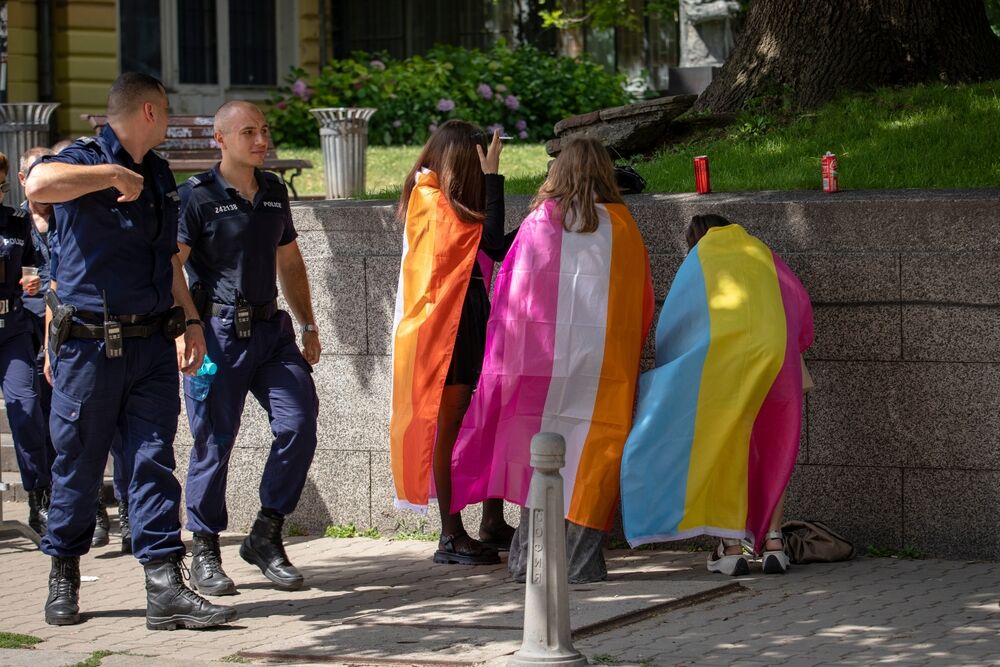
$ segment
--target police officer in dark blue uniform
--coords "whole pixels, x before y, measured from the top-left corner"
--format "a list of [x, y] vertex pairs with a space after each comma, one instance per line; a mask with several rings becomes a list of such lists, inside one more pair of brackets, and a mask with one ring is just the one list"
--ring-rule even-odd
[[[56, 454], [48, 530], [41, 549], [52, 557], [45, 621], [61, 626], [79, 622], [79, 557], [88, 551], [95, 526], [94, 503], [116, 430], [127, 480], [135, 555], [144, 566], [147, 596], [146, 626], [153, 630], [220, 625], [236, 617], [236, 609], [212, 605], [183, 584], [179, 563], [185, 552], [179, 522], [180, 487], [174, 476], [173, 444], [179, 412], [178, 366], [188, 374], [199, 368], [204, 352], [203, 326], [192, 303], [176, 253], [176, 230], [179, 200], [172, 173], [164, 160], [150, 150], [164, 140], [168, 118], [168, 103], [163, 85], [144, 74], [124, 73], [115, 81], [108, 96], [108, 124], [97, 138], [82, 139], [57, 155], [40, 158], [27, 177], [26, 192], [29, 201], [55, 204], [57, 261], [48, 304], [47, 373], [53, 384], [50, 431]], [[183, 330], [186, 357], [177, 358], [173, 338]], [[172, 327], [175, 302], [183, 311], [179, 327]]]
[[[255, 565], [281, 590], [300, 589], [304, 578], [288, 559], [281, 540], [284, 517], [296, 508], [316, 449], [318, 400], [309, 365], [319, 361], [320, 342], [313, 315], [305, 266], [296, 241], [286, 188], [277, 176], [260, 170], [268, 147], [268, 128], [263, 115], [252, 103], [236, 101], [222, 105], [215, 117], [214, 136], [222, 151], [222, 162], [212, 170], [193, 177], [180, 188], [182, 203], [178, 242], [197, 303], [205, 309], [207, 354], [219, 367], [206, 399], [196, 400], [190, 377], [185, 379], [186, 406], [194, 442], [186, 483], [187, 525], [194, 534], [192, 583], [203, 594], [223, 595], [236, 593], [235, 585], [222, 569], [218, 534], [228, 526], [225, 494], [229, 462], [248, 392], [252, 393], [268, 414], [274, 439], [259, 489], [261, 507], [251, 531], [239, 550], [242, 558]], [[277, 308], [276, 279], [280, 277], [284, 296], [301, 328], [303, 349], [300, 353], [289, 314]]]
[[[31, 223], [23, 211], [0, 205], [0, 372], [4, 400], [23, 486], [29, 495], [29, 526], [40, 535], [45, 534], [51, 482], [50, 473], [51, 460], [47, 451], [42, 409], [34, 372], [34, 358], [33, 325], [22, 303], [22, 284], [24, 293], [35, 293], [41, 283], [37, 276], [22, 277], [22, 267], [34, 267], [35, 256], [30, 234]], [[0, 152], [0, 200], [8, 191], [8, 159]]]
[[[52, 205], [35, 203], [25, 200], [20, 208], [31, 221], [30, 230], [35, 256], [35, 266], [40, 282], [38, 292], [23, 297], [25, 309], [34, 327], [36, 384], [41, 404], [48, 456], [50, 463], [56, 458], [48, 433], [51, 399], [51, 387], [43, 374], [45, 355], [44, 341], [45, 319], [45, 297], [48, 292], [51, 278], [51, 263], [57, 259], [52, 256], [51, 240], [55, 237], [54, 213]], [[122, 537], [121, 548], [122, 553], [131, 553], [131, 537], [128, 520], [126, 483], [123, 479], [121, 462], [116, 459], [121, 447], [112, 446], [112, 453], [115, 457], [113, 483], [115, 496], [119, 501], [119, 524]], [[96, 500], [96, 527], [91, 542], [92, 548], [108, 545], [110, 523], [108, 514], [101, 497], [103, 489]], [[42, 157], [56, 153], [47, 147], [31, 147], [21, 155], [18, 177], [23, 189], [28, 173], [36, 160]], [[47, 519], [48, 496], [44, 495], [44, 513]]]

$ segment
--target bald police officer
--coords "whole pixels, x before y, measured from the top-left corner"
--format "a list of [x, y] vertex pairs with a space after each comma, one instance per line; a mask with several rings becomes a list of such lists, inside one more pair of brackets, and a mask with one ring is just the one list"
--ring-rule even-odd
[[[29, 172], [25, 187], [29, 201], [54, 204], [56, 229], [53, 245], [57, 260], [52, 277], [48, 315], [46, 373], [53, 385], [50, 432], [56, 455], [48, 530], [41, 549], [52, 557], [45, 621], [54, 625], [79, 623], [80, 556], [88, 551], [95, 526], [94, 502], [117, 429], [128, 486], [134, 554], [144, 567], [147, 593], [146, 626], [154, 630], [209, 627], [235, 619], [237, 610], [211, 604], [183, 585], [179, 564], [185, 552], [179, 522], [180, 487], [174, 476], [173, 444], [179, 412], [178, 367], [190, 374], [200, 366], [204, 352], [202, 325], [184, 280], [175, 242], [179, 201], [171, 169], [151, 149], [165, 139], [169, 104], [162, 83], [144, 74], [122, 73], [108, 94], [108, 124], [98, 137], [79, 140], [57, 155], [42, 157]], [[183, 309], [187, 322], [175, 329], [169, 316], [175, 302]], [[186, 356], [178, 359], [172, 339], [182, 329]]]
[[[274, 438], [259, 488], [261, 506], [251, 531], [239, 553], [282, 590], [300, 589], [304, 578], [288, 559], [281, 540], [284, 517], [296, 508], [316, 449], [318, 401], [310, 369], [320, 358], [320, 342], [313, 315], [305, 266], [296, 241], [286, 187], [276, 175], [260, 170], [268, 147], [269, 129], [260, 110], [249, 102], [233, 101], [222, 106], [215, 116], [214, 137], [222, 152], [222, 161], [212, 170], [193, 177], [180, 188], [182, 202], [178, 244], [198, 303], [203, 293], [208, 355], [219, 367], [206, 399], [196, 400], [189, 378], [185, 380], [186, 407], [194, 440], [186, 484], [187, 525], [194, 534], [192, 581], [199, 592], [211, 595], [235, 594], [236, 586], [222, 568], [218, 534], [228, 526], [225, 492], [230, 456], [238, 431], [247, 394], [251, 392], [268, 414]], [[303, 349], [298, 348], [290, 315], [277, 307], [277, 277], [290, 308], [300, 326]]]

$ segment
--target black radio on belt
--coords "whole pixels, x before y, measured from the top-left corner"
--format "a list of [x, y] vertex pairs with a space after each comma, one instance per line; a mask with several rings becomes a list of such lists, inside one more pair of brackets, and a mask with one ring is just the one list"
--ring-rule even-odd
[[234, 322], [237, 339], [243, 339], [250, 338], [252, 331], [252, 311], [251, 307], [243, 297], [241, 293], [237, 292], [235, 309]]
[[105, 352], [107, 358], [112, 359], [121, 357], [123, 353], [123, 339], [121, 323], [110, 316], [105, 292], [104, 297], [104, 330]]

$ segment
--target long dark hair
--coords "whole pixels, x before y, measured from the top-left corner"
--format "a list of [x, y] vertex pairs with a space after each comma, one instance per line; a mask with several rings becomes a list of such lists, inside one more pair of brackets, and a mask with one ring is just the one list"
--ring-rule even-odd
[[693, 216], [686, 230], [686, 239], [689, 250], [693, 248], [707, 232], [709, 228], [726, 226], [732, 224], [729, 220], [722, 216], [717, 214], [701, 214]]
[[429, 138], [404, 183], [397, 213], [400, 220], [405, 220], [408, 202], [420, 170], [426, 168], [436, 173], [438, 177], [440, 190], [458, 217], [467, 222], [481, 222], [485, 217], [485, 179], [476, 147], [487, 148], [487, 136], [485, 131], [473, 124], [462, 120], [449, 120], [440, 126]]

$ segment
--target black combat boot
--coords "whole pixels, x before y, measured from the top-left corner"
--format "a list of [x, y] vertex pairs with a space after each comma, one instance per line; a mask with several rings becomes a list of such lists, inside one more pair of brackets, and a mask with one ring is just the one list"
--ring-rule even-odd
[[95, 548], [104, 546], [109, 544], [110, 519], [102, 499], [98, 499], [96, 513], [96, 527], [91, 542], [91, 547]]
[[45, 622], [52, 625], [72, 625], [80, 622], [79, 607], [79, 593], [80, 581], [79, 556], [71, 557], [52, 557], [49, 579], [49, 592], [45, 607]]
[[194, 588], [201, 594], [217, 596], [232, 595], [237, 592], [236, 587], [232, 579], [227, 576], [222, 567], [221, 554], [218, 535], [210, 534], [194, 533], [192, 553], [193, 557], [191, 568], [191, 580]]
[[236, 619], [238, 611], [233, 607], [220, 606], [212, 604], [184, 585], [182, 579], [178, 556], [171, 556], [166, 558], [154, 560], [144, 564], [147, 598], [146, 628], [150, 630], [173, 630], [179, 628], [206, 628], [224, 624]]
[[43, 487], [30, 491], [28, 496], [29, 506], [29, 510], [28, 525], [40, 536], [44, 536], [47, 531], [48, 514], [51, 495], [51, 487]]
[[121, 554], [133, 554], [132, 537], [129, 516], [129, 507], [127, 501], [121, 500], [118, 504], [118, 513], [121, 537]]
[[304, 580], [300, 572], [289, 562], [282, 543], [282, 531], [284, 516], [268, 509], [260, 509], [250, 534], [246, 537], [240, 548], [240, 556], [249, 563], [258, 566], [263, 574], [281, 590], [297, 590], [302, 587]]

